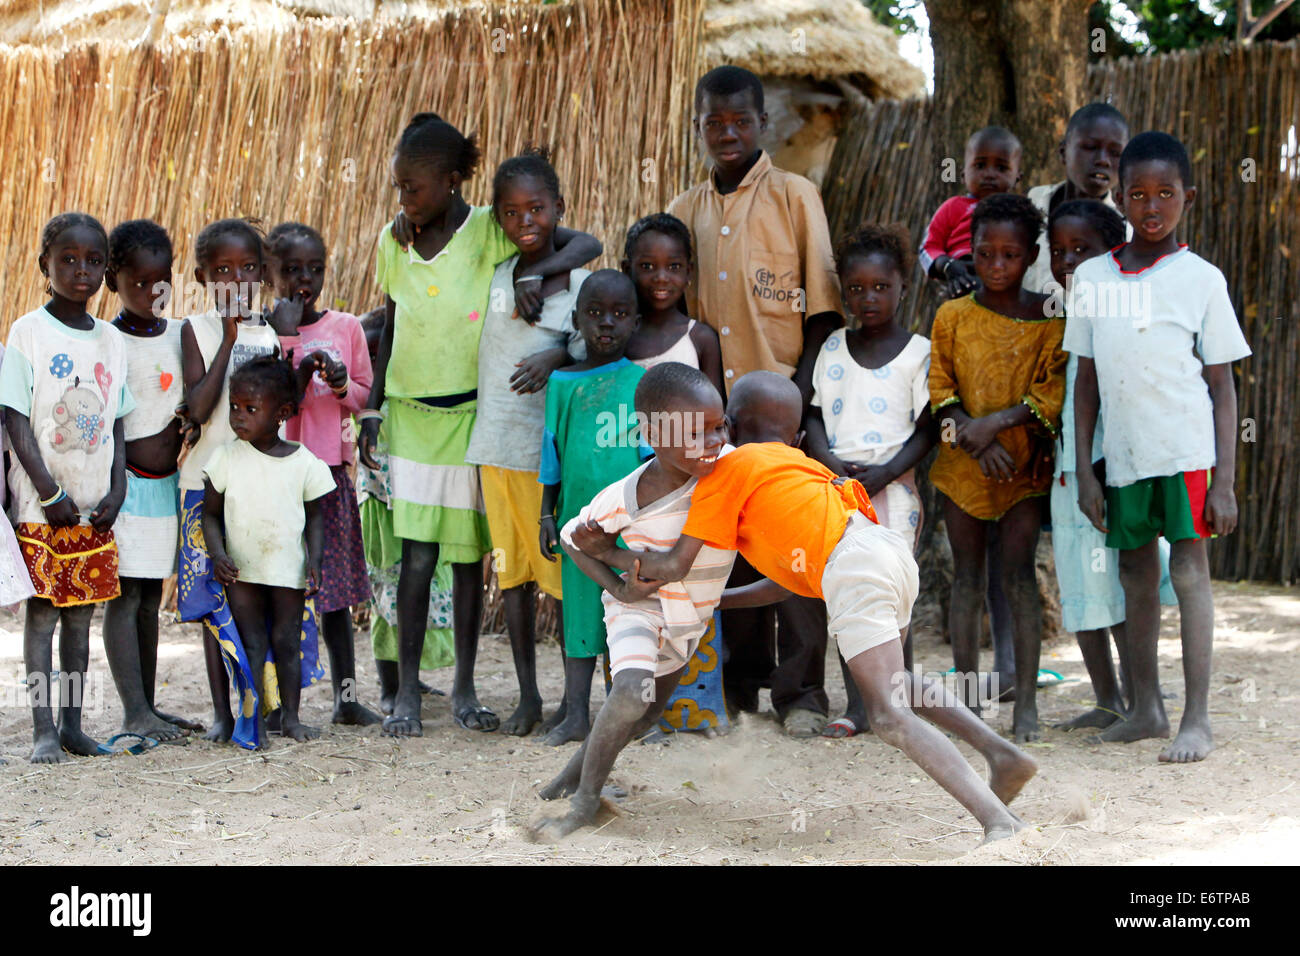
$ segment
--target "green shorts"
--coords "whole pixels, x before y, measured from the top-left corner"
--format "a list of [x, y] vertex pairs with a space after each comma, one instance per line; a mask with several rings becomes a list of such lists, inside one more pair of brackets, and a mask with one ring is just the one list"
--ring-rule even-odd
[[1132, 550], [1142, 547], [1160, 535], [1170, 542], [1188, 539], [1212, 537], [1204, 518], [1205, 501], [1213, 470], [1201, 470], [1139, 480], [1131, 485], [1105, 488], [1107, 534], [1106, 547], [1122, 550]]

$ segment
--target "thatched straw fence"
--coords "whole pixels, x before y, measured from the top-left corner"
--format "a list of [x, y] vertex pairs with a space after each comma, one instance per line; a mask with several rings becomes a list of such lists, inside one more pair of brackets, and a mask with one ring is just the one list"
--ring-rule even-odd
[[[1240, 364], [1237, 382], [1243, 443], [1239, 448], [1236, 488], [1240, 511], [1239, 531], [1210, 546], [1215, 576], [1286, 582], [1300, 578], [1300, 275], [1300, 93], [1300, 41], [1223, 47], [1093, 65], [1088, 71], [1090, 97], [1109, 100], [1127, 115], [1133, 132], [1154, 128], [1170, 132], [1188, 145], [1199, 193], [1179, 236], [1224, 272], [1253, 356]], [[858, 111], [837, 143], [823, 192], [834, 237], [866, 219], [905, 222], [918, 240], [934, 208], [960, 188], [939, 175], [944, 157], [961, 157], [962, 142], [936, 143], [928, 100], [875, 102]], [[928, 331], [937, 302], [931, 290], [918, 280], [904, 307], [914, 328]]]
[[[568, 221], [597, 234], [614, 253], [629, 222], [661, 208], [687, 183], [690, 96], [697, 69], [702, 0], [580, 0], [566, 4], [463, 8], [438, 17], [399, 21], [306, 20], [287, 29], [166, 38], [153, 50], [115, 43], [76, 46], [64, 51], [34, 46], [0, 47], [0, 134], [10, 150], [0, 182], [0, 234], [7, 244], [0, 271], [6, 293], [0, 331], [44, 299], [35, 260], [40, 229], [49, 216], [66, 209], [88, 210], [108, 227], [124, 219], [148, 215], [169, 228], [178, 252], [177, 272], [193, 275], [192, 240], [203, 224], [228, 215], [257, 215], [269, 225], [290, 217], [319, 227], [331, 248], [325, 300], [359, 313], [380, 303], [373, 281], [374, 239], [396, 208], [387, 166], [393, 142], [410, 115], [432, 109], [462, 129], [478, 131], [485, 161], [465, 191], [471, 202], [488, 202], [493, 166], [529, 142], [552, 145], [569, 206]], [[91, 305], [102, 316], [116, 306], [105, 291]]]

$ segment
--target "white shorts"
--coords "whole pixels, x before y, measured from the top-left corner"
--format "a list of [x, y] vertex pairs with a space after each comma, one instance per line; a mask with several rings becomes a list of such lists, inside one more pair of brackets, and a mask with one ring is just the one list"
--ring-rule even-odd
[[683, 668], [695, 653], [708, 622], [702, 624], [699, 632], [692, 638], [672, 637], [664, 626], [663, 613], [633, 605], [624, 605], [612, 602], [606, 605], [604, 617], [611, 677], [622, 670], [633, 669], [653, 671], [655, 677], [667, 676]]
[[846, 661], [869, 649], [899, 639], [901, 630], [909, 624], [913, 605], [919, 590], [919, 572], [906, 538], [856, 512], [851, 517], [843, 535], [828, 559], [823, 573], [821, 585], [827, 608], [829, 632], [837, 641], [841, 655]]

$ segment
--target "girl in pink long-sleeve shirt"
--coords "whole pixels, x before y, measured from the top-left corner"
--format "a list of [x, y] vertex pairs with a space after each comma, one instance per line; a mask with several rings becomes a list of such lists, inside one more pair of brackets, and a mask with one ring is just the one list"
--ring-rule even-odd
[[315, 310], [323, 285], [327, 251], [321, 235], [309, 226], [288, 221], [275, 227], [267, 237], [277, 295], [289, 303], [282, 313], [295, 318], [301, 305], [301, 317], [291, 329], [277, 328], [282, 352], [292, 350], [303, 394], [299, 413], [285, 424], [285, 438], [299, 442], [329, 466], [337, 488], [320, 501], [328, 546], [324, 551], [321, 584], [314, 603], [329, 656], [335, 704], [333, 722], [366, 726], [382, 719], [358, 702], [350, 607], [370, 599], [370, 585], [365, 562], [357, 497], [347, 466], [353, 461], [355, 437], [352, 415], [365, 407], [374, 377], [365, 336], [357, 316], [334, 310]]

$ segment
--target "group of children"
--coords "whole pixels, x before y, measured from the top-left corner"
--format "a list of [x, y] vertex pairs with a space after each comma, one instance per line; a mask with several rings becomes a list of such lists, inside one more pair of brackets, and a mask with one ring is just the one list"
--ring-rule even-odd
[[[6, 541], [2, 599], [27, 601], [27, 673], [50, 675], [54, 625], [60, 623], [63, 675], [85, 672], [90, 611], [108, 600], [105, 643], [132, 740], [171, 740], [199, 726], [153, 706], [161, 580], [177, 571], [181, 619], [202, 621], [215, 716], [208, 738], [264, 747], [271, 731], [302, 741], [319, 733], [299, 720], [300, 687], [321, 679], [317, 635], [328, 648], [337, 723], [381, 721], [357, 699], [350, 608], [373, 598], [384, 734], [421, 735], [421, 664], [455, 662], [450, 712], [461, 728], [584, 742], [542, 797], [572, 797], [570, 813], [542, 827], [556, 837], [591, 822], [617, 752], [664, 721], [682, 730], [725, 727], [728, 708], [754, 710], [763, 685], [791, 735], [849, 736], [869, 727], [906, 753], [979, 819], [991, 839], [1024, 825], [1007, 807], [1036, 765], [976, 716], [989, 694], [1014, 695], [1013, 738], [1034, 740], [1041, 612], [1033, 559], [1048, 497], [1066, 627], [1078, 633], [1098, 707], [1067, 725], [1098, 727], [1109, 740], [1169, 735], [1156, 670], [1162, 535], [1181, 612], [1188, 700], [1179, 734], [1161, 760], [1200, 760], [1212, 747], [1207, 711], [1212, 614], [1204, 538], [1235, 525], [1232, 362], [1249, 354], [1218, 271], [1175, 241], [1175, 228], [1195, 194], [1185, 149], [1165, 133], [1134, 136], [1112, 106], [1091, 103], [1072, 116], [1060, 149], [1067, 180], [1018, 196], [1020, 146], [1009, 130], [987, 127], [966, 144], [965, 194], [942, 205], [922, 242], [922, 270], [946, 289], [929, 341], [902, 328], [898, 307], [913, 277], [912, 239], [901, 225], [867, 224], [832, 246], [816, 188], [773, 164], [757, 141], [766, 124], [761, 83], [744, 69], [718, 67], [696, 86], [694, 127], [714, 166], [709, 178], [629, 229], [620, 270], [583, 268], [603, 251], [593, 236], [563, 227], [564, 191], [543, 150], [528, 150], [496, 168], [490, 206], [472, 207], [460, 193], [481, 159], [475, 141], [433, 114], [417, 114], [400, 134], [390, 168], [402, 211], [379, 234], [375, 276], [386, 302], [368, 321], [318, 306], [327, 255], [321, 235], [297, 222], [260, 234], [249, 220], [219, 220], [197, 236], [195, 277], [215, 294], [212, 309], [184, 320], [159, 318], [174, 259], [166, 231], [148, 220], [123, 223], [109, 235], [85, 214], [57, 216], [44, 230], [39, 260], [52, 300], [13, 324], [0, 378], [9, 444], [16, 541]], [[919, 585], [915, 551], [923, 518], [914, 469], [938, 446], [932, 471], [955, 561], [949, 627], [958, 677], [978, 677], [979, 606], [988, 598], [1001, 655], [993, 680], [964, 680], [963, 699], [913, 674], [908, 622]], [[519, 706], [504, 722], [476, 696], [474, 669], [488, 552], [498, 577], [519, 687]], [[535, 672], [536, 589], [561, 599], [565, 697], [545, 722]], [[63, 694], [57, 729], [47, 701], [33, 701], [37, 762], [106, 750], [81, 732], [77, 697]], [[827, 724], [822, 669], [830, 634], [840, 648], [850, 700], [844, 716]], [[916, 714], [971, 743], [991, 765], [985, 785], [951, 743]], [[103, 280], [122, 302], [111, 326], [84, 311]], [[593, 726], [589, 688], [603, 655], [608, 696]]]

